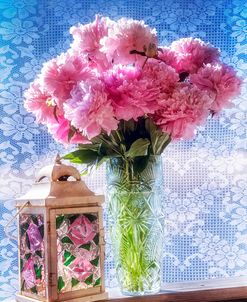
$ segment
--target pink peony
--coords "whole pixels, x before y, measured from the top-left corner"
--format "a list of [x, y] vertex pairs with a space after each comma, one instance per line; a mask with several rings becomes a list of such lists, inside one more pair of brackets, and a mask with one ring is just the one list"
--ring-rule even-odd
[[83, 257], [78, 257], [70, 264], [69, 269], [71, 272], [73, 277], [77, 279], [82, 282], [86, 280], [93, 272], [94, 266], [87, 260]]
[[115, 23], [114, 26], [111, 26], [108, 31], [108, 36], [103, 38], [101, 41], [102, 47], [101, 51], [105, 53], [110, 61], [114, 60], [114, 63], [128, 64], [137, 62], [142, 63], [146, 58], [138, 54], [130, 54], [130, 51], [135, 50], [141, 52], [148, 48], [151, 43], [157, 45], [157, 38], [155, 29], [151, 29], [142, 21], [138, 21], [130, 19], [122, 18]]
[[205, 64], [214, 62], [219, 59], [219, 50], [213, 47], [208, 43], [204, 43], [201, 39], [187, 38], [182, 38], [181, 40], [175, 41], [171, 44], [170, 49], [176, 53], [176, 59], [170, 64], [179, 72], [183, 72], [194, 73]]
[[42, 247], [42, 246], [43, 239], [40, 233], [39, 229], [37, 225], [31, 222], [27, 230], [27, 233], [30, 244], [30, 248], [31, 252], [34, 252], [41, 249]]
[[95, 228], [94, 230], [93, 224], [86, 216], [82, 215], [81, 214], [70, 226], [68, 232], [68, 237], [73, 241], [75, 245], [79, 246], [80, 245], [85, 244], [89, 242], [95, 237], [96, 233]]
[[167, 66], [166, 64], [150, 58], [143, 69], [139, 69], [138, 67], [118, 65], [104, 75], [106, 86], [112, 100], [113, 100], [112, 105], [114, 109], [115, 116], [119, 119], [129, 120], [132, 119], [137, 120], [137, 118], [149, 113], [154, 113], [159, 107], [158, 101], [160, 97], [171, 89], [179, 79], [178, 75], [172, 68]]
[[173, 87], [174, 89], [174, 87], [179, 80], [179, 75], [174, 69], [163, 62], [161, 62], [155, 59], [148, 59], [148, 60], [143, 69], [141, 79], [145, 79], [148, 80], [150, 84], [149, 83], [150, 88], [155, 86], [160, 87], [160, 91], [161, 93], [166, 92], [170, 92]]
[[41, 123], [52, 122], [55, 120], [54, 111], [54, 106], [56, 105], [55, 101], [51, 95], [44, 91], [39, 79], [37, 79], [33, 82], [32, 82], [28, 90], [26, 90], [24, 95], [25, 99], [24, 104], [25, 109], [29, 112], [31, 112], [36, 115], [37, 122]]
[[25, 263], [21, 273], [21, 275], [25, 282], [25, 286], [28, 290], [36, 285], [36, 274], [34, 268], [34, 263], [32, 257], [30, 257]]
[[158, 58], [159, 59], [168, 65], [174, 67], [176, 67], [176, 62], [177, 56], [176, 52], [169, 47], [161, 47], [160, 49], [159, 47]]
[[191, 82], [199, 88], [206, 91], [211, 94], [211, 96], [214, 100], [210, 108], [213, 112], [217, 113], [225, 107], [232, 107], [230, 102], [233, 97], [237, 96], [240, 92], [241, 80], [236, 76], [236, 72], [229, 66], [222, 64], [217, 63], [215, 64], [208, 64], [199, 70], [197, 74], [191, 75]]
[[65, 117], [70, 120], [72, 125], [80, 130], [84, 135], [90, 139], [100, 134], [102, 130], [106, 131], [109, 136], [111, 131], [117, 129], [118, 121], [114, 118], [113, 113], [113, 109], [111, 104], [111, 100], [109, 99], [104, 86], [103, 82], [95, 78], [94, 80], [89, 79], [85, 81], [79, 82], [74, 88], [71, 93], [71, 97], [64, 105]]
[[43, 81], [45, 90], [56, 99], [56, 102], [59, 108], [63, 108], [63, 102], [70, 98], [70, 93], [73, 88], [77, 83], [79, 81], [84, 80], [93, 75], [88, 65], [88, 62], [84, 56], [68, 53], [62, 53], [60, 56], [45, 63], [42, 69], [41, 74], [41, 78]]
[[211, 104], [212, 100], [206, 92], [201, 91], [197, 88], [190, 85], [186, 83], [179, 83], [169, 97], [163, 100], [162, 105], [160, 108], [152, 117], [155, 123], [160, 126], [163, 131], [169, 133], [174, 141], [182, 138], [189, 139], [194, 137], [195, 133], [195, 127], [204, 123], [209, 113], [209, 108]]
[[70, 47], [76, 52], [81, 53], [85, 55], [99, 67], [103, 68], [107, 68], [108, 64], [109, 64], [106, 58], [106, 55], [100, 51], [101, 46], [100, 41], [102, 38], [107, 36], [108, 32], [108, 27], [115, 23], [108, 18], [100, 18], [97, 14], [94, 23], [84, 25], [80, 24], [76, 26], [71, 27], [70, 32], [73, 36], [74, 40]]
[[85, 144], [89, 143], [88, 139], [86, 138], [80, 133], [78, 131], [73, 134], [70, 140], [69, 139], [69, 134], [71, 130], [70, 122], [62, 116], [58, 116], [58, 123], [57, 121], [52, 123], [47, 124], [48, 130], [56, 140], [66, 145], [67, 144], [77, 144], [82, 143], [80, 144]]

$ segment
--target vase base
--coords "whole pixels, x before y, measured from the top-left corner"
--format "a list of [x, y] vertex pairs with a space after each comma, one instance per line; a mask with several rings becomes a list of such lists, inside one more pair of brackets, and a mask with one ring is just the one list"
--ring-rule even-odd
[[133, 291], [121, 290], [122, 295], [127, 296], [138, 296], [151, 295], [158, 294], [160, 292], [160, 288], [157, 289], [156, 289], [145, 291], [135, 291], [137, 292]]

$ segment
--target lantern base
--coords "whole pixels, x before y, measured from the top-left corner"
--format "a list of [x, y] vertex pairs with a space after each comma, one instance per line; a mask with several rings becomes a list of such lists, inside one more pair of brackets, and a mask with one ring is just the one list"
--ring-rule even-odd
[[[88, 301], [92, 302], [97, 301], [104, 300], [108, 299], [108, 293], [99, 293], [101, 294], [96, 294], [91, 296], [87, 296], [78, 298], [74, 298], [65, 300], [62, 301], [66, 302], [88, 302]], [[22, 294], [17, 294], [16, 297], [16, 301], [19, 302], [34, 302], [41, 301], [52, 302], [52, 300], [44, 300], [36, 299], [21, 295]]]

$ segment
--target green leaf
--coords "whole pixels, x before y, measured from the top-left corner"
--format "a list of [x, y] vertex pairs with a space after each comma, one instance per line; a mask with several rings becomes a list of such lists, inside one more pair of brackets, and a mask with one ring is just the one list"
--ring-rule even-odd
[[99, 143], [93, 143], [95, 144], [91, 143], [93, 144], [79, 144], [79, 149], [84, 150], [91, 150], [97, 152], [99, 151], [101, 144]]
[[39, 256], [41, 259], [42, 257], [42, 251], [41, 250], [37, 250], [36, 252], [35, 250], [35, 254]]
[[93, 274], [91, 274], [85, 281], [85, 282], [87, 285], [91, 285], [93, 280]]
[[82, 214], [90, 220], [90, 222], [96, 221], [94, 220], [97, 220], [98, 217], [94, 215], [86, 213], [87, 214]]
[[95, 266], [98, 266], [99, 260], [99, 256], [93, 260], [90, 261], [91, 264]]
[[74, 244], [69, 237], [66, 236], [62, 238], [61, 241], [63, 243], [65, 243]]
[[125, 154], [126, 157], [131, 157], [133, 158], [139, 156], [143, 156], [147, 155], [148, 151], [148, 148], [150, 144], [150, 141], [147, 139], [140, 138], [135, 141], [134, 141], [130, 147], [130, 148]]
[[94, 161], [98, 158], [99, 154], [95, 151], [88, 149], [84, 149], [86, 150], [81, 149], [70, 153], [64, 156], [63, 158], [66, 159], [70, 160], [70, 162], [75, 163], [79, 163], [81, 164], [86, 163], [90, 163]]
[[36, 279], [41, 279], [42, 275], [41, 272], [42, 274], [42, 264], [39, 268], [36, 264], [34, 267], [36, 275]]
[[97, 233], [94, 238], [93, 240], [97, 246], [99, 243], [99, 233]]
[[37, 290], [36, 286], [35, 286], [31, 288], [31, 292], [35, 294], [39, 293], [37, 291]]
[[65, 219], [65, 216], [64, 215], [60, 215], [56, 217], [56, 229], [59, 229]]
[[99, 286], [101, 283], [101, 278], [99, 278], [95, 281], [94, 286]]
[[144, 171], [147, 166], [147, 165], [149, 161], [149, 157], [148, 155], [146, 156], [139, 156], [134, 158], [133, 161], [133, 169], [135, 173], [140, 174]]
[[151, 144], [152, 149], [152, 153], [155, 155], [160, 155], [168, 144], [171, 142], [171, 138], [170, 138], [169, 134], [162, 132], [150, 119], [146, 119], [145, 124], [145, 126], [147, 130], [150, 134]]
[[28, 260], [31, 256], [33, 254], [29, 253], [27, 254], [25, 254], [25, 259]]
[[64, 252], [64, 259], [65, 257], [64, 264], [65, 266], [69, 266], [71, 263], [72, 262], [77, 258], [68, 251], [66, 249]]
[[65, 285], [65, 282], [64, 282], [62, 277], [60, 276], [59, 275], [58, 282], [58, 292], [60, 292]]
[[89, 251], [91, 246], [91, 245], [89, 242], [88, 244], [84, 244], [78, 247], [81, 248], [85, 249]]
[[79, 282], [80, 284], [80, 281], [78, 279], [72, 278], [71, 283], [72, 287], [76, 286]]

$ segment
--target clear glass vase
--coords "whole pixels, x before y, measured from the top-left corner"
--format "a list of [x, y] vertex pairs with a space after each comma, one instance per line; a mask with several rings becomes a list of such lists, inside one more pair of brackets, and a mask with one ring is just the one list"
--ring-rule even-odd
[[108, 207], [110, 222], [110, 232], [113, 249], [116, 270], [119, 283], [122, 293], [126, 295], [136, 295], [153, 294], [160, 291], [161, 275], [162, 243], [162, 234], [163, 230], [162, 225], [163, 216], [161, 203], [162, 199], [162, 185], [163, 181], [162, 172], [162, 161], [160, 156], [151, 156], [148, 158], [137, 158], [131, 161], [126, 161], [119, 157], [111, 158], [107, 164], [107, 181]]

